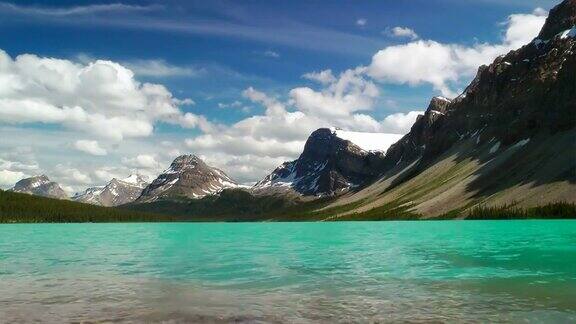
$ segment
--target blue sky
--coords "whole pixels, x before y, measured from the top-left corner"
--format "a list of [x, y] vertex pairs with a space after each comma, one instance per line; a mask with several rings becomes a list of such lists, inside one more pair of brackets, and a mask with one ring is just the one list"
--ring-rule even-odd
[[[403, 119], [384, 120], [392, 114], [423, 111], [431, 96], [442, 94], [450, 97], [458, 94], [473, 76], [477, 63], [489, 63], [494, 56], [528, 42], [556, 1], [439, 0], [379, 1], [126, 1], [52, 1], [0, 2], [0, 47], [14, 63], [21, 54], [31, 54], [38, 58], [56, 58], [81, 66], [88, 66], [97, 60], [112, 61], [133, 72], [133, 82], [162, 85], [172, 97], [194, 103], [172, 102], [178, 113], [137, 115], [154, 128], [135, 134], [123, 133], [114, 138], [83, 132], [84, 128], [67, 119], [25, 118], [6, 113], [0, 123], [0, 132], [15, 139], [3, 145], [4, 177], [3, 186], [18, 177], [42, 171], [57, 178], [72, 190], [88, 185], [102, 183], [107, 176], [136, 171], [154, 176], [177, 153], [197, 153], [228, 171], [242, 181], [255, 181], [282, 160], [294, 158], [311, 127], [334, 125], [358, 131], [407, 132]], [[98, 98], [88, 102], [73, 101], [86, 112], [111, 118], [120, 116], [121, 112], [105, 106], [109, 99]], [[298, 131], [290, 129], [267, 136], [256, 130], [274, 129], [274, 123], [300, 118], [295, 112], [308, 116], [300, 123], [308, 125]], [[475, 50], [474, 63], [467, 59], [455, 64], [432, 60], [437, 66], [428, 71], [427, 60], [445, 52], [457, 61], [467, 49]], [[18, 100], [28, 99], [48, 104], [55, 109], [64, 109], [71, 101], [39, 94], [22, 99], [26, 93], [21, 91]], [[244, 143], [264, 147], [286, 146], [291, 148], [283, 152], [247, 149], [244, 153], [233, 140], [223, 141], [219, 136], [245, 138]], [[304, 74], [328, 70], [333, 77], [323, 81]], [[84, 175], [74, 180], [57, 174], [71, 174], [65, 170], [75, 170]], [[140, 154], [152, 157], [151, 164], [133, 162]], [[29, 168], [15, 167], [26, 154], [30, 159]], [[31, 81], [31, 71], [24, 69], [17, 77]], [[88, 148], [76, 143], [76, 139], [91, 143]], [[429, 76], [446, 71], [449, 63], [449, 74], [436, 77]], [[50, 78], [42, 78], [44, 88], [49, 88]], [[93, 174], [95, 169], [107, 169], [108, 173]], [[244, 127], [256, 118], [259, 124]], [[326, 104], [335, 106], [333, 110], [323, 109]], [[19, 147], [28, 153], [13, 153]], [[108, 88], [99, 95], [111, 95]], [[341, 80], [342, 91], [334, 84]], [[520, 28], [520, 36], [511, 35]], [[5, 99], [16, 100], [11, 93]], [[345, 78], [340, 73], [351, 71]], [[49, 145], [42, 138], [51, 138]]]

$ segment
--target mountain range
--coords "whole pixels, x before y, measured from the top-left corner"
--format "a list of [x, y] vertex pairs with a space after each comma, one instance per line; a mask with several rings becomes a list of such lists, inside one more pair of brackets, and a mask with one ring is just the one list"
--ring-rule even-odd
[[126, 178], [122, 179], [113, 178], [109, 183], [101, 187], [94, 187], [86, 189], [83, 193], [78, 193], [72, 197], [72, 200], [80, 202], [104, 206], [117, 206], [129, 203], [135, 201], [141, 194], [143, 189], [149, 184], [144, 176], [137, 174], [133, 174]]
[[[432, 98], [424, 114], [418, 117], [408, 134], [401, 136], [389, 134], [351, 132], [332, 128], [320, 128], [310, 135], [299, 158], [282, 164], [251, 188], [241, 187], [221, 170], [210, 166], [194, 155], [183, 155], [176, 158], [168, 168], [149, 184], [137, 174], [123, 180], [113, 179], [105, 186], [89, 189], [74, 196], [73, 200], [106, 206], [117, 206], [145, 210], [162, 206], [163, 210], [187, 211], [201, 200], [206, 211], [232, 202], [240, 207], [230, 212], [242, 213], [242, 206], [263, 206], [261, 220], [292, 213], [328, 220], [400, 218], [404, 216], [413, 218], [464, 217], [479, 207], [528, 209], [552, 203], [576, 203], [576, 0], [565, 0], [551, 11], [538, 37], [528, 44], [496, 59], [491, 65], [480, 66], [474, 79], [461, 95], [452, 99], [441, 97]], [[58, 198], [66, 198], [63, 190], [44, 175], [18, 181], [13, 191]], [[274, 204], [269, 206], [263, 203], [267, 197], [274, 197]], [[243, 192], [228, 197], [226, 192]], [[255, 209], [249, 207], [246, 212], [256, 213]]]

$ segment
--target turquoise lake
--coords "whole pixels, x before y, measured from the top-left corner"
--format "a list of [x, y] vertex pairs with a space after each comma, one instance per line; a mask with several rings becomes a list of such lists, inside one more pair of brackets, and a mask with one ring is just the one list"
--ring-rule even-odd
[[498, 322], [561, 323], [576, 322], [576, 221], [424, 221], [418, 222], [282, 223], [160, 223], [136, 224], [30, 224], [0, 225], [0, 322], [27, 322], [38, 321], [54, 323], [87, 321], [195, 323], [245, 322], [250, 323], [449, 322]]

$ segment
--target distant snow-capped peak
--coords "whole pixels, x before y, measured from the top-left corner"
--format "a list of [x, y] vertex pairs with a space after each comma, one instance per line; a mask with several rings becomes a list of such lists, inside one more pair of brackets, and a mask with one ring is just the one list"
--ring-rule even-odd
[[23, 179], [17, 182], [10, 190], [16, 192], [24, 193], [41, 196], [60, 199], [67, 199], [67, 195], [58, 183], [52, 181], [45, 175], [40, 175], [27, 178]]
[[140, 195], [142, 191], [148, 184], [145, 177], [139, 174], [132, 174], [126, 178], [120, 179], [113, 178], [105, 186], [101, 186], [88, 188], [83, 192], [77, 194], [71, 199], [81, 202], [107, 206], [116, 206], [129, 203], [135, 201]]
[[125, 183], [133, 185], [138, 187], [143, 188], [148, 184], [148, 178], [142, 175], [138, 174], [132, 174], [126, 178], [119, 180]]

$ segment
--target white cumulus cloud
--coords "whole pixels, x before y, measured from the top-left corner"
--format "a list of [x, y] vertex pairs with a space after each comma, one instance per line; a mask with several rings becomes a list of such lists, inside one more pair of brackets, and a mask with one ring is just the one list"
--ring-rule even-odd
[[[60, 164], [56, 165], [53, 171], [48, 175], [51, 180], [55, 180], [56, 179], [62, 183], [67, 187], [70, 188], [89, 185], [93, 183], [93, 179], [90, 177], [89, 173], [79, 169], [67, 163], [65, 164]], [[63, 189], [68, 190], [63, 187]]]
[[0, 187], [3, 187], [12, 186], [17, 182], [22, 179], [26, 177], [26, 176], [23, 172], [17, 171], [4, 170], [0, 170]]
[[333, 74], [331, 69], [327, 69], [319, 72], [313, 72], [307, 73], [302, 76], [303, 78], [318, 82], [322, 84], [329, 84], [335, 82], [336, 80], [335, 76]]
[[74, 147], [78, 150], [92, 155], [98, 156], [102, 156], [107, 155], [107, 151], [99, 145], [98, 141], [92, 140], [79, 140], [74, 143]]
[[389, 46], [379, 51], [373, 56], [372, 61], [368, 68], [368, 75], [382, 82], [415, 85], [430, 84], [437, 90], [441, 91], [443, 95], [451, 97], [457, 95], [453, 87], [464, 80], [470, 79], [481, 65], [489, 63], [499, 56], [530, 42], [539, 32], [545, 21], [545, 17], [540, 9], [531, 14], [518, 14], [510, 15], [505, 23], [506, 29], [501, 43], [495, 44], [483, 43], [467, 46], [456, 44], [447, 44], [431, 40], [420, 40], [401, 45]]
[[178, 104], [191, 104], [188, 100], [178, 101], [163, 85], [148, 83], [139, 83], [131, 70], [115, 62], [99, 60], [84, 64], [76, 63], [68, 60], [40, 57], [29, 54], [20, 55], [13, 59], [0, 49], [0, 123], [9, 124], [42, 123], [56, 124], [100, 137], [118, 141], [131, 137], [143, 137], [151, 135], [156, 122], [167, 122], [192, 127], [183, 120], [187, 118], [179, 109]]
[[412, 126], [416, 120], [418, 116], [424, 114], [424, 111], [412, 111], [405, 113], [397, 113], [389, 115], [381, 122], [384, 129], [391, 133], [400, 134], [405, 134], [409, 132]]
[[137, 168], [156, 169], [162, 165], [157, 161], [155, 156], [150, 154], [140, 154], [136, 156], [131, 158], [123, 158], [122, 161], [123, 164], [129, 167]]
[[409, 38], [413, 40], [414, 40], [420, 37], [418, 35], [413, 29], [406, 27], [397, 26], [392, 28], [387, 32], [391, 35], [395, 37], [400, 37]]
[[370, 81], [365, 79], [362, 75], [362, 70], [354, 69], [356, 70], [348, 70], [342, 73], [339, 78], [320, 91], [317, 91], [307, 87], [301, 87], [290, 90], [290, 96], [297, 108], [301, 111], [310, 115], [323, 117], [346, 116], [353, 112], [372, 109], [375, 98], [379, 96], [379, 89]]

